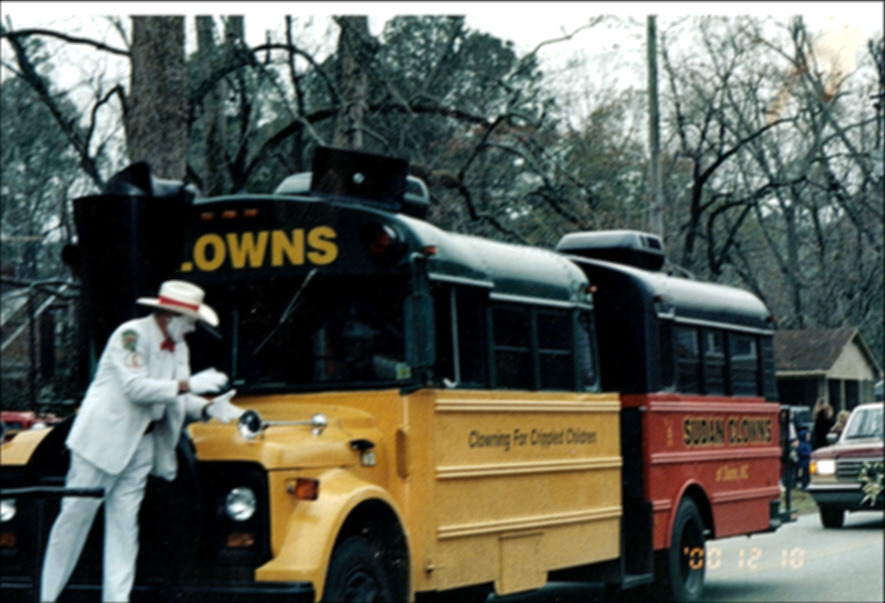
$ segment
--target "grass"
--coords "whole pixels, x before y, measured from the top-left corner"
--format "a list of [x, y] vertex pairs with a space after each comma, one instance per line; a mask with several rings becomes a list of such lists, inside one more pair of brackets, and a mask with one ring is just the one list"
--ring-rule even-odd
[[[790, 502], [792, 510], [800, 515], [818, 513], [818, 507], [809, 493], [800, 489], [794, 488], [790, 492]], [[786, 491], [781, 493], [781, 509], [785, 511], [786, 499]]]

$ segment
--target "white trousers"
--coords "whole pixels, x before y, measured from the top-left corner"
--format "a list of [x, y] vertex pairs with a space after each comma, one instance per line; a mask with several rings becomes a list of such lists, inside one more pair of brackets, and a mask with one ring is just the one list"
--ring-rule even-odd
[[[79, 455], [72, 452], [70, 468], [66, 478], [66, 488], [105, 488], [105, 527], [103, 558], [103, 601], [110, 603], [128, 602], [135, 576], [135, 566], [138, 550], [138, 515], [153, 461], [153, 435], [144, 435], [131, 461], [120, 474], [114, 475], [103, 472]], [[66, 497], [62, 499], [61, 510], [50, 532], [43, 566], [40, 602], [54, 602], [63, 590], [76, 566], [96, 514], [103, 499], [83, 497]]]

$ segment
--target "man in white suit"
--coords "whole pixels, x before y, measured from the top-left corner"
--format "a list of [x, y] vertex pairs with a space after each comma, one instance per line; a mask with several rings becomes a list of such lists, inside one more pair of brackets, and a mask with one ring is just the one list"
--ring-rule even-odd
[[41, 601], [55, 601], [66, 585], [80, 555], [97, 510], [105, 502], [103, 602], [129, 602], [138, 550], [138, 515], [149, 474], [172, 481], [177, 473], [176, 448], [186, 421], [216, 419], [226, 423], [239, 417], [242, 411], [229, 402], [234, 390], [210, 400], [199, 395], [217, 393], [228, 387], [228, 376], [212, 368], [191, 375], [185, 335], [194, 330], [197, 319], [215, 327], [219, 319], [214, 309], [203, 303], [204, 291], [191, 283], [175, 280], [163, 282], [157, 298], [138, 298], [137, 303], [154, 308], [150, 315], [123, 323], [111, 334], [65, 444], [72, 453], [66, 488], [104, 488], [103, 499], [65, 497], [48, 541], [42, 574]]

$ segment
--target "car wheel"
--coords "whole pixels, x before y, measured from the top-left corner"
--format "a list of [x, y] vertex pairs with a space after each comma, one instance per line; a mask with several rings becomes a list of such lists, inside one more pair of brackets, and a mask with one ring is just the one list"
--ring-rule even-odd
[[820, 508], [820, 517], [822, 525], [826, 528], [839, 528], [843, 526], [844, 522], [844, 510], [837, 508]]

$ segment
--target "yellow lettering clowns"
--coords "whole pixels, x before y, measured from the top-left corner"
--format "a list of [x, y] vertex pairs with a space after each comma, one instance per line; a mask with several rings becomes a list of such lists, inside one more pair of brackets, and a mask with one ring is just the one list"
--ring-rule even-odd
[[770, 417], [747, 417], [743, 416], [719, 417], [686, 417], [683, 421], [683, 443], [688, 448], [756, 445], [772, 443], [773, 431]]
[[290, 231], [280, 230], [249, 232], [232, 232], [224, 234], [208, 233], [201, 236], [194, 243], [192, 260], [184, 262], [181, 267], [182, 272], [190, 272], [194, 270], [205, 272], [212, 272], [224, 266], [235, 270], [267, 267], [298, 266], [306, 264], [321, 266], [334, 262], [338, 256], [337, 234], [334, 229], [328, 226], [318, 226], [308, 230], [299, 228]]

